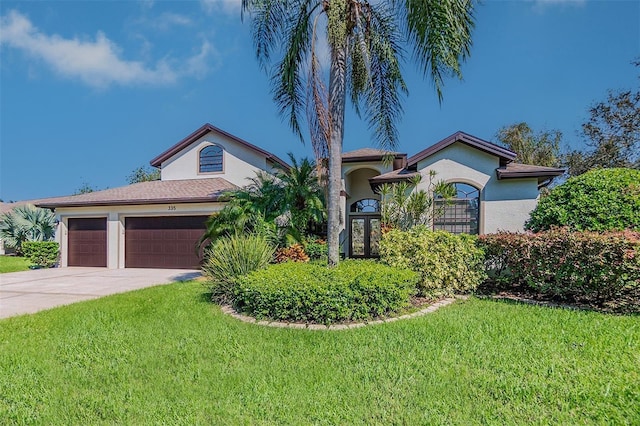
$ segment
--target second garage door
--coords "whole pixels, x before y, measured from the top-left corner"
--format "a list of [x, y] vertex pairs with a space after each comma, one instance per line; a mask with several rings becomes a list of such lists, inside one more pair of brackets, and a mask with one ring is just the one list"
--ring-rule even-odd
[[169, 216], [165, 217], [131, 217], [125, 218], [125, 268], [162, 268], [195, 269], [199, 267], [200, 258], [196, 252], [196, 244], [198, 240], [204, 233], [207, 216]]

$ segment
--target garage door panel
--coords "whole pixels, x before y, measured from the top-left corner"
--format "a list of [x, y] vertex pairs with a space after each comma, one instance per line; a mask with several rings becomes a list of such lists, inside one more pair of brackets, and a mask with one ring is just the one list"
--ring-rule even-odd
[[67, 253], [68, 257], [67, 266], [107, 267], [107, 227], [106, 218], [70, 218], [68, 221], [68, 248]]
[[200, 260], [196, 252], [195, 247], [197, 242], [204, 232], [207, 216], [176, 216], [172, 217], [141, 217], [125, 218], [125, 267], [174, 268], [190, 269], [199, 267]]

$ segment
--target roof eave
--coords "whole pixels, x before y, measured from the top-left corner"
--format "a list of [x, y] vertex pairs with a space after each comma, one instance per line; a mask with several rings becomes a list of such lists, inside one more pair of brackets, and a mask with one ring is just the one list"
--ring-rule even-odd
[[268, 159], [279, 164], [286, 169], [291, 168], [287, 163], [278, 157], [271, 153], [238, 137], [231, 134], [210, 124], [206, 123], [198, 129], [150, 161], [150, 165], [157, 168], [160, 168], [162, 163], [205, 135], [210, 132], [215, 132], [258, 152], [262, 154]]
[[72, 207], [97, 207], [123, 205], [151, 205], [174, 204], [182, 204], [201, 203], [225, 201], [228, 197], [222, 194], [211, 197], [187, 198], [148, 199], [128, 200], [110, 200], [91, 202], [74, 202], [48, 203], [36, 204], [36, 207], [46, 208], [50, 209]]
[[455, 133], [431, 146], [408, 158], [408, 166], [413, 166], [424, 159], [451, 145], [456, 142], [460, 142], [489, 154], [494, 155], [509, 161], [513, 161], [516, 157], [516, 153], [504, 148], [498, 146], [489, 142], [460, 131]]

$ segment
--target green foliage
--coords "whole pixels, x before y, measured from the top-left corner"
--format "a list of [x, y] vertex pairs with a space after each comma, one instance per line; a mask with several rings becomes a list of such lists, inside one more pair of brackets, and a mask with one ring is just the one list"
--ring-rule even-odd
[[124, 293], [0, 321], [0, 423], [11, 425], [257, 425], [495, 425], [635, 425], [640, 423], [639, 400], [640, 317], [541, 307], [471, 298], [418, 318], [362, 328], [331, 332], [273, 328], [244, 323], [225, 315], [204, 297], [200, 282], [182, 282]]
[[[565, 155], [565, 160], [570, 176], [576, 176], [593, 169], [602, 168], [631, 168], [640, 169], [640, 90], [623, 90], [619, 91], [610, 91], [605, 101], [598, 102], [589, 109], [590, 117], [582, 126], [582, 134], [588, 148], [587, 150], [574, 150]], [[640, 59], [632, 62], [636, 67], [640, 67]]]
[[265, 268], [271, 260], [275, 249], [263, 236], [255, 235], [234, 235], [217, 239], [206, 251], [206, 257], [202, 267], [203, 274], [208, 278], [208, 283], [211, 288], [213, 299], [226, 302], [231, 295], [237, 278], [253, 271]]
[[540, 295], [573, 302], [586, 303], [595, 307], [624, 311], [640, 312], [640, 233], [630, 231], [597, 233], [593, 232], [573, 232], [565, 228], [533, 234], [503, 233], [481, 236], [479, 241], [486, 253], [486, 263], [494, 290], [512, 290], [520, 288]]
[[311, 260], [326, 260], [327, 256], [327, 245], [325, 240], [314, 239], [316, 240], [309, 240], [305, 242], [304, 249], [307, 254]]
[[550, 167], [559, 167], [561, 162], [560, 157], [560, 143], [562, 138], [562, 134], [559, 130], [543, 131], [535, 133], [525, 121], [501, 128], [497, 133], [496, 137], [504, 146], [517, 154], [516, 160], [520, 163]]
[[383, 225], [388, 228], [395, 228], [405, 231], [419, 225], [431, 226], [434, 219], [442, 213], [438, 207], [444, 208], [444, 203], [435, 203], [435, 197], [447, 201], [455, 195], [455, 187], [442, 181], [434, 181], [436, 171], [430, 171], [426, 190], [413, 190], [422, 180], [420, 175], [410, 181], [381, 185], [378, 191], [381, 198], [381, 220]]
[[161, 176], [161, 172], [160, 169], [154, 168], [147, 166], [141, 166], [132, 171], [127, 177], [127, 183], [132, 184], [143, 182], [160, 180]]
[[25, 241], [22, 245], [22, 250], [25, 257], [29, 259], [32, 264], [36, 266], [47, 267], [52, 267], [58, 262], [59, 256], [59, 245], [57, 242], [49, 241]]
[[567, 226], [576, 230], [591, 230], [595, 231], [631, 229], [640, 230], [640, 170], [626, 169], [602, 169], [591, 171], [579, 176], [571, 178], [561, 185], [552, 189], [548, 195], [542, 198], [526, 223], [525, 228], [535, 232], [549, 229], [554, 226]]
[[391, 266], [410, 269], [419, 273], [421, 278], [418, 287], [420, 294], [424, 295], [457, 293], [473, 291], [485, 278], [483, 263], [483, 251], [476, 247], [476, 236], [464, 234], [456, 235], [443, 231], [433, 231], [424, 226], [419, 226], [406, 231], [393, 229], [383, 234], [380, 244], [380, 252], [381, 260]]
[[73, 195], [80, 195], [89, 193], [97, 191], [98, 189], [94, 186], [85, 181], [83, 181], [83, 182], [79, 188], [74, 191]]
[[394, 313], [408, 306], [418, 278], [416, 274], [410, 271], [391, 267], [371, 261], [350, 261], [341, 262], [338, 268], [329, 269], [324, 266], [311, 263], [289, 262], [270, 266], [266, 269], [239, 278], [235, 291], [234, 305], [237, 309], [255, 317], [286, 321], [322, 323], [326, 324], [343, 321], [365, 320]]
[[256, 233], [266, 236], [275, 246], [285, 246], [293, 242], [301, 242], [314, 226], [321, 223], [324, 219], [323, 191], [319, 184], [314, 163], [306, 158], [299, 161], [289, 154], [293, 166], [287, 169], [280, 169], [273, 175], [262, 172], [257, 173], [244, 188], [226, 193], [230, 200], [225, 207], [207, 220], [205, 232], [199, 241], [199, 245], [206, 245], [220, 237], [246, 233]]
[[[370, 2], [347, 0], [289, 2], [256, 0], [242, 0], [242, 12], [251, 16], [253, 39], [257, 57], [263, 68], [270, 73], [275, 101], [294, 133], [303, 140], [301, 119], [305, 116], [315, 157], [327, 171], [327, 219], [328, 264], [337, 265], [340, 227], [340, 166], [344, 133], [345, 103], [349, 97], [357, 113], [366, 119], [377, 143], [384, 149], [392, 150], [398, 143], [397, 124], [402, 114], [402, 97], [409, 91], [400, 72], [405, 50], [413, 50], [413, 56], [423, 74], [431, 78], [441, 102], [444, 78], [454, 75], [461, 78], [461, 63], [470, 55], [471, 33], [474, 26], [473, 13], [476, 2], [468, 0], [461, 1], [409, 0], [401, 2]], [[317, 39], [323, 32], [327, 37], [331, 62], [328, 73], [321, 67]]]
[[17, 253], [22, 253], [22, 243], [26, 241], [44, 241], [52, 239], [55, 234], [56, 223], [54, 214], [50, 210], [38, 208], [29, 204], [21, 205], [6, 213], [0, 215], [0, 238], [2, 238], [6, 247], [15, 249]]

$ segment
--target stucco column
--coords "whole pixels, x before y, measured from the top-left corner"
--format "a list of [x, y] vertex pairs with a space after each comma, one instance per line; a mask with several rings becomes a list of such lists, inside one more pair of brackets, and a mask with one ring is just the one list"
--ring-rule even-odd
[[107, 219], [107, 267], [110, 269], [116, 269], [120, 267], [119, 263], [120, 233], [120, 223], [118, 214], [114, 212], [109, 212]]

